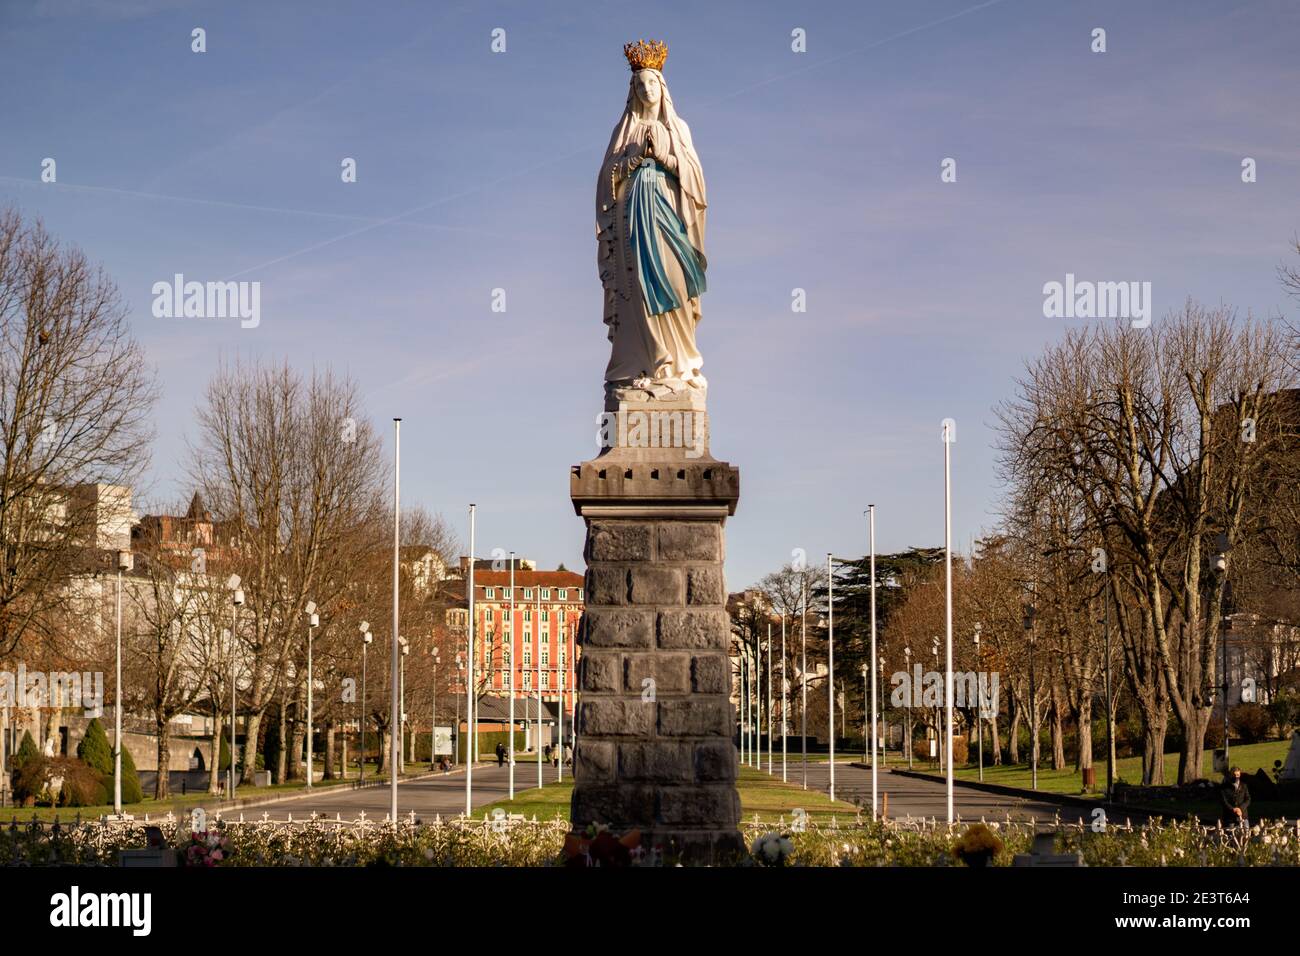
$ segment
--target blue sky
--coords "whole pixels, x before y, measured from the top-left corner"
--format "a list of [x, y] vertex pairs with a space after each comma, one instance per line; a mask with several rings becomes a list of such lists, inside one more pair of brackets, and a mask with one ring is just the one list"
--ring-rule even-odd
[[[182, 495], [179, 465], [196, 400], [220, 355], [265, 355], [342, 368], [358, 380], [377, 421], [403, 416], [403, 499], [443, 512], [465, 536], [469, 501], [479, 504], [479, 552], [499, 548], [581, 569], [582, 528], [567, 499], [568, 466], [593, 455], [606, 357], [593, 229], [595, 173], [628, 89], [622, 43], [645, 36], [670, 44], [665, 74], [679, 113], [690, 123], [709, 187], [709, 286], [698, 336], [709, 381], [713, 454], [741, 467], [742, 502], [728, 529], [728, 584], [740, 589], [803, 548], [810, 556], [863, 553], [866, 503], [876, 503], [879, 550], [943, 542], [941, 418], [954, 417], [954, 536], [960, 548], [997, 519], [993, 406], [1010, 395], [1024, 362], [1072, 321], [1043, 318], [1043, 283], [1079, 278], [1151, 281], [1157, 316], [1189, 296], [1263, 314], [1290, 314], [1274, 272], [1300, 225], [1299, 7], [1279, 0], [1201, 2], [611, 3], [195, 2], [176, 0], [3, 0], [0, 4], [0, 194], [102, 263], [118, 283], [163, 387], [149, 494], [160, 501]], [[201, 281], [234, 277], [262, 282], [262, 323], [153, 318], [151, 285], [178, 272]], [[42, 158], [57, 159], [58, 183], [39, 182]], [[340, 182], [342, 158], [358, 160], [358, 182]], [[192, 28], [206, 29], [208, 53], [190, 52]], [[1241, 159], [1257, 160], [1258, 182], [1241, 183]], [[939, 181], [944, 157], [957, 159], [957, 182]], [[1093, 28], [1107, 30], [1107, 53], [1090, 52]], [[791, 312], [793, 288], [806, 289], [807, 312]], [[506, 30], [506, 53], [490, 51], [492, 29]], [[492, 289], [506, 289], [507, 312], [491, 311]], [[791, 52], [793, 29], [806, 30], [807, 53]]]

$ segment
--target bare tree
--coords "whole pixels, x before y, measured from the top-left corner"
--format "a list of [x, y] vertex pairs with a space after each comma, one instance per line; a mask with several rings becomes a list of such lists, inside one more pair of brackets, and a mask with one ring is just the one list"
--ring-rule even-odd
[[29, 628], [50, 632], [50, 615], [64, 595], [62, 588], [80, 548], [100, 546], [91, 533], [96, 512], [103, 507], [96, 485], [128, 486], [145, 464], [151, 433], [147, 423], [156, 393], [141, 350], [130, 334], [126, 311], [111, 280], [75, 249], [60, 247], [38, 223], [27, 223], [13, 210], [0, 211], [0, 608], [0, 655], [11, 653]]

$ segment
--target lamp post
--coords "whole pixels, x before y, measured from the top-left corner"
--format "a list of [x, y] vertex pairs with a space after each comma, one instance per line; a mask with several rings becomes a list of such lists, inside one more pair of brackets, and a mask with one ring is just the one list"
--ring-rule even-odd
[[1030, 707], [1031, 711], [1030, 720], [1032, 730], [1031, 755], [1032, 789], [1037, 790], [1037, 776], [1039, 749], [1038, 713], [1036, 703], [1035, 662], [1035, 624], [1037, 613], [1035, 606], [1031, 603], [1026, 606], [1024, 617], [1024, 628], [1026, 632], [1029, 647]]
[[1223, 767], [1228, 770], [1232, 766], [1230, 762], [1229, 719], [1227, 719], [1227, 633], [1232, 625], [1229, 616], [1229, 610], [1232, 600], [1232, 581], [1227, 580], [1227, 535], [1218, 535], [1219, 551], [1214, 557], [1214, 573], [1222, 584], [1222, 596], [1219, 604], [1219, 641], [1222, 645], [1223, 673]]
[[[133, 553], [128, 550], [119, 550], [117, 554], [116, 619], [115, 682], [116, 693], [114, 757], [114, 812], [116, 816], [122, 816], [122, 780], [121, 763], [122, 735], [122, 714], [124, 699], [122, 684], [122, 585], [124, 572], [133, 568]], [[7, 768], [0, 766], [0, 774], [7, 774]]]
[[[461, 747], [462, 739], [460, 727], [460, 697], [459, 693], [454, 693], [455, 705], [455, 716], [454, 723], [455, 739], [453, 743], [453, 765], [459, 765], [459, 754]], [[462, 655], [458, 652], [456, 656], [456, 663], [459, 680], [464, 681], [465, 669], [466, 665]]]
[[363, 665], [363, 676], [359, 725], [360, 737], [360, 751], [359, 755], [360, 773], [360, 782], [364, 784], [364, 774], [366, 754], [366, 675], [368, 646], [372, 643], [373, 636], [370, 632], [369, 622], [363, 620], [359, 625], [359, 629], [362, 635]]
[[319, 617], [315, 602], [307, 601], [304, 611], [308, 618], [307, 641], [307, 745], [306, 787], [310, 789], [313, 783], [313, 733], [314, 729], [313, 692], [313, 633], [315, 628], [319, 626]]
[[867, 665], [863, 665], [861, 669], [861, 673], [863, 681], [864, 699], [863, 725], [864, 737], [863, 760], [866, 761], [870, 755], [868, 723], [870, 718], [869, 707], [869, 677]]
[[984, 776], [982, 746], [982, 715], [984, 703], [982, 683], [982, 666], [981, 645], [981, 637], [982, 625], [979, 621], [974, 624], [974, 635], [973, 639], [975, 647], [977, 664], [976, 685], [976, 697], [975, 720], [977, 728], [977, 744], [979, 767], [979, 779], [982, 783]]
[[[1108, 579], [1103, 579], [1103, 635], [1104, 657], [1103, 663], [1105, 702], [1107, 765], [1106, 797], [1109, 801], [1114, 784], [1113, 745], [1113, 721], [1110, 664], [1110, 634], [1109, 627], [1110, 591]], [[1102, 561], [1099, 566], [1095, 562], [1093, 568], [1095, 573], [1106, 573], [1107, 569], [1106, 561]]]
[[807, 711], [807, 656], [806, 633], [807, 601], [807, 583], [805, 570], [802, 581], [801, 636], [802, 647], [801, 652], [801, 694], [802, 698], [801, 715], [801, 733], [803, 776], [803, 789], [807, 790], [807, 775], [808, 771], [806, 723]]
[[432, 770], [436, 763], [436, 702], [437, 670], [440, 659], [439, 649], [435, 646], [431, 648], [432, 670], [431, 697], [431, 757], [430, 764]]
[[[564, 750], [564, 702], [565, 678], [563, 661], [556, 670], [558, 682], [558, 732], [557, 747], [559, 752], [557, 781], [563, 782]], [[563, 627], [557, 620], [558, 638], [556, 645], [557, 653], [565, 646]]]
[[[913, 766], [912, 706], [916, 704], [909, 693], [908, 704], [906, 711], [907, 724], [906, 731], [906, 747], [909, 771]], [[905, 653], [906, 667], [909, 683], [912, 679], [911, 662], [912, 652], [910, 646], [905, 646]]]
[[781, 665], [782, 687], [781, 695], [782, 703], [782, 718], [781, 722], [782, 738], [782, 770], [783, 782], [788, 782], [787, 767], [788, 745], [788, 687], [786, 667], [786, 621], [784, 610], [781, 616]]
[[767, 626], [767, 773], [772, 774], [772, 622], [768, 619]]
[[[236, 657], [235, 650], [237, 635], [237, 611], [245, 602], [244, 591], [238, 587], [239, 576], [231, 576], [234, 583], [232, 598], [232, 618], [230, 660], [231, 703], [230, 722], [230, 765], [228, 769], [228, 799], [234, 799], [236, 785], [235, 770], [236, 736], [235, 729], [237, 705], [236, 697], [237, 687]], [[246, 752], [245, 761], [249, 758]]]
[[399, 773], [405, 773], [406, 751], [405, 725], [407, 721], [407, 714], [405, 706], [405, 666], [406, 658], [409, 654], [409, 642], [403, 637], [399, 636], [398, 640], [399, 650], [398, 710], [399, 716], [399, 722], [397, 727], [398, 751], [399, 758], [396, 765]]

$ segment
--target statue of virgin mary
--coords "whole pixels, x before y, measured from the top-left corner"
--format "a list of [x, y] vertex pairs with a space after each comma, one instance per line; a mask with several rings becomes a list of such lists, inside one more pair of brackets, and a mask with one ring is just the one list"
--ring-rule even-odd
[[661, 68], [668, 52], [664, 43], [638, 41], [623, 48], [632, 71], [625, 110], [611, 137], [598, 180], [596, 196], [598, 268], [605, 295], [604, 316], [612, 349], [605, 376], [607, 397], [618, 401], [668, 398], [690, 392], [702, 399], [707, 384], [700, 372], [702, 361], [694, 334], [701, 315], [699, 296], [706, 290], [704, 240], [706, 205], [704, 179], [687, 124], [677, 116]]

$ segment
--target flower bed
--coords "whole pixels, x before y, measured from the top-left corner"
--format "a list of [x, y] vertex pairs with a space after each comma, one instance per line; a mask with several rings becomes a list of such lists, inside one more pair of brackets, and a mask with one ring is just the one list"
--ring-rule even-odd
[[[187, 826], [169, 818], [156, 821], [168, 846], [176, 848], [180, 865], [235, 867], [262, 866], [563, 866], [568, 821], [441, 821], [434, 823], [313, 820], [217, 822], [207, 833], [192, 834]], [[992, 840], [967, 824], [853, 822], [846, 825], [807, 825], [797, 832], [781, 824], [750, 822], [742, 829], [754, 856], [745, 863], [775, 866], [953, 866], [985, 847], [999, 846], [986, 861], [989, 866], [1009, 866], [1015, 854], [1029, 852], [1035, 830], [1031, 823], [987, 823]], [[1055, 847], [1057, 853], [1080, 852], [1087, 866], [1300, 866], [1300, 824], [1264, 823], [1245, 831], [1226, 831], [1215, 825], [1154, 822], [1138, 826], [1111, 826], [1099, 833], [1084, 824], [1056, 824]], [[90, 822], [62, 826], [37, 824], [0, 827], [0, 866], [116, 866], [120, 850], [145, 846], [145, 824]], [[641, 863], [666, 862], [656, 855], [643, 855]]]

